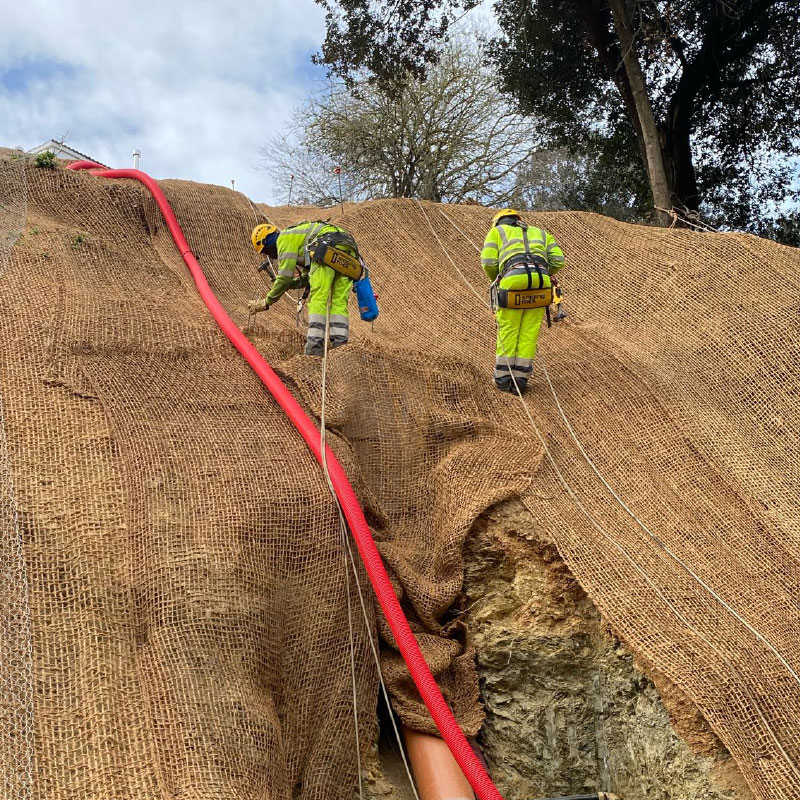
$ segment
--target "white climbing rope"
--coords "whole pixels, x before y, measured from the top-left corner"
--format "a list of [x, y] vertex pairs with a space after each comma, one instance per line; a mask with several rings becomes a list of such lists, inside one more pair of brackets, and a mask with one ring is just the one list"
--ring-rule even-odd
[[[799, 684], [800, 678], [784, 657], [760, 632], [725, 601], [658, 537], [646, 526], [614, 490], [589, 457], [567, 418], [546, 368], [544, 360], [540, 358], [545, 376], [557, 407], [568, 432], [585, 460], [615, 500], [654, 542], [678, 564], [702, 587], [774, 654]], [[705, 642], [734, 675], [736, 670], [728, 657], [684, 616], [673, 602], [666, 597], [623, 546], [610, 536], [580, 500], [558, 467], [546, 442], [532, 416], [512, 372], [514, 386], [527, 417], [550, 463], [566, 493], [587, 519], [595, 530], [621, 554], [640, 575], [678, 619], [701, 640]], [[776, 746], [795, 776], [800, 777], [800, 772], [778, 739], [751, 692], [747, 690], [754, 708]], [[442, 250], [466, 285], [477, 294], [436, 233], [421, 203], [416, 201]], [[437, 211], [480, 253], [480, 247], [441, 210]], [[507, 354], [503, 355], [510, 370]]]
[[357, 763], [358, 785], [359, 800], [363, 800], [361, 753], [358, 714], [358, 701], [355, 662], [355, 648], [351, 601], [350, 575], [345, 548], [347, 530], [342, 510], [331, 479], [327, 462], [326, 427], [326, 394], [328, 351], [328, 342], [332, 293], [328, 293], [321, 373], [321, 407], [320, 440], [323, 471], [330, 491], [335, 500], [339, 519], [339, 531], [342, 544], [342, 555], [344, 564], [349, 636], [349, 644], [355, 740]]
[[326, 314], [325, 334], [321, 373], [321, 407], [320, 420], [322, 467], [329, 489], [336, 505], [339, 518], [339, 528], [343, 551], [346, 580], [352, 686], [359, 792], [359, 799], [363, 798], [361, 770], [360, 741], [358, 726], [358, 707], [356, 677], [355, 673], [354, 634], [352, 619], [350, 589], [350, 568], [353, 574], [368, 640], [375, 664], [381, 688], [403, 763], [415, 800], [420, 800], [398, 728], [381, 668], [379, 654], [372, 632], [370, 620], [349, 538], [349, 532], [342, 508], [334, 489], [327, 462], [326, 423], [326, 395], [330, 321], [330, 313], [332, 293], [329, 293]]

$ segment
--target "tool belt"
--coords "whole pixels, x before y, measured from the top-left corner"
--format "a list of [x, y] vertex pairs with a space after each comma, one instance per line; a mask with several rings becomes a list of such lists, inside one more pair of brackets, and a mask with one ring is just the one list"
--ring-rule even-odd
[[[531, 256], [526, 253], [511, 257], [505, 264], [500, 274], [500, 279], [519, 274], [527, 274], [528, 286], [524, 289], [496, 289], [496, 301], [497, 307], [522, 310], [536, 308], [545, 308], [553, 302], [553, 287], [544, 287], [544, 275], [550, 276], [546, 261], [541, 256]], [[538, 275], [538, 286], [534, 286], [533, 275]]]
[[[363, 268], [355, 241], [350, 234], [343, 232], [328, 232], [322, 234], [309, 245], [308, 252], [311, 260], [325, 265], [355, 281], [361, 278]], [[355, 255], [343, 250], [344, 246], [354, 251]]]

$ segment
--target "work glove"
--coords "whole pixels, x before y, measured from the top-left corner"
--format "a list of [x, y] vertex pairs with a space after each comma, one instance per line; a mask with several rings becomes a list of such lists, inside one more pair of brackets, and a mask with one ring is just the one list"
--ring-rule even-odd
[[247, 305], [249, 314], [253, 314], [262, 311], [268, 310], [270, 306], [266, 298], [257, 299], [249, 301]]
[[306, 277], [298, 276], [293, 279], [290, 284], [290, 288], [293, 289], [303, 288], [308, 285], [308, 278]]

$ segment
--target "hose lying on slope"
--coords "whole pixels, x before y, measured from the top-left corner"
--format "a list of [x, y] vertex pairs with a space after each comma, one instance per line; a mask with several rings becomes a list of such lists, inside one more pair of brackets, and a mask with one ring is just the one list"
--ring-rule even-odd
[[[404, 615], [351, 484], [331, 448], [326, 445], [325, 457], [333, 486], [380, 605], [415, 684], [445, 742], [480, 800], [502, 800], [502, 797], [462, 732], [441, 693]], [[323, 458], [319, 430], [270, 366], [228, 315], [213, 293], [185, 238], [175, 215], [158, 183], [144, 172], [133, 169], [107, 170], [90, 161], [80, 161], [69, 164], [67, 169], [78, 170], [91, 169], [96, 176], [111, 178], [127, 178], [140, 181], [149, 189], [157, 203], [178, 249], [191, 273], [200, 295], [214, 319], [235, 347], [244, 357], [295, 426], [320, 463]]]

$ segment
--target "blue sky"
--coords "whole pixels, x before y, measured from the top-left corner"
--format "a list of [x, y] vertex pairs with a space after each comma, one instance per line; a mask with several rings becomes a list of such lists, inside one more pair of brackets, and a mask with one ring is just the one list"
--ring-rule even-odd
[[324, 12], [311, 0], [244, 0], [235, 4], [197, 0], [191, 3], [149, 0], [104, 2], [97, 0], [30, 0], [26, 3], [5, 4], [0, 25], [0, 146], [31, 148], [51, 138], [65, 137], [69, 145], [115, 167], [130, 167], [134, 147], [142, 151], [140, 166], [157, 178], [175, 177], [230, 186], [230, 180], [257, 202], [275, 199], [267, 174], [254, 168], [260, 163], [259, 150], [273, 132], [287, 127], [292, 112], [325, 76], [324, 70], [309, 63], [324, 38]]

